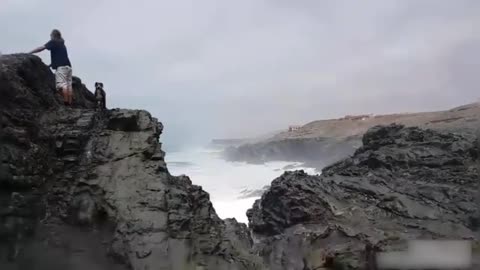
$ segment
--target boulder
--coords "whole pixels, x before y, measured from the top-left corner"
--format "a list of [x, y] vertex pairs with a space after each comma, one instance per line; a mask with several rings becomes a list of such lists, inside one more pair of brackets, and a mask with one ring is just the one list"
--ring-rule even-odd
[[394, 125], [371, 128], [363, 137], [363, 146], [351, 157], [325, 168], [320, 176], [308, 175], [302, 171], [288, 172], [273, 181], [270, 187], [248, 212], [249, 226], [260, 241], [257, 248], [272, 269], [315, 269], [318, 262], [312, 254], [324, 254], [325, 260], [330, 256], [333, 262], [343, 265], [344, 269], [361, 269], [365, 263], [365, 246], [370, 245], [382, 251], [403, 250], [407, 240], [420, 239], [461, 239], [478, 241], [478, 205], [475, 201], [479, 190], [479, 150], [477, 138], [470, 136]]

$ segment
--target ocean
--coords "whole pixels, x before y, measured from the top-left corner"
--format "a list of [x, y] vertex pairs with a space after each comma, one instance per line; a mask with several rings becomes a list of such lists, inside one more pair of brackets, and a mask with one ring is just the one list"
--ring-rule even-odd
[[302, 167], [301, 164], [292, 162], [270, 162], [263, 164], [251, 164], [243, 162], [229, 162], [224, 160], [221, 156], [221, 150], [206, 148], [197, 148], [186, 151], [167, 153], [166, 158], [167, 165], [169, 170], [172, 175], [188, 175], [195, 185], [199, 185], [210, 194], [210, 198], [215, 209], [220, 218], [234, 218], [240, 222], [248, 223], [246, 212], [252, 206], [256, 199], [260, 198], [261, 194], [247, 195], [254, 191], [260, 190], [271, 183], [274, 179], [278, 177], [286, 170], [296, 170], [301, 169], [310, 174], [316, 174], [315, 169]]

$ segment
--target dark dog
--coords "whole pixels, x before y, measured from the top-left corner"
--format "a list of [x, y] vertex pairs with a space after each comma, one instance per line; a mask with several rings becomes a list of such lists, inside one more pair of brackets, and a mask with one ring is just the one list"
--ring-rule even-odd
[[103, 83], [99, 82], [96, 82], [95, 85], [95, 90], [96, 108], [98, 110], [105, 110], [106, 108], [106, 93], [103, 88]]

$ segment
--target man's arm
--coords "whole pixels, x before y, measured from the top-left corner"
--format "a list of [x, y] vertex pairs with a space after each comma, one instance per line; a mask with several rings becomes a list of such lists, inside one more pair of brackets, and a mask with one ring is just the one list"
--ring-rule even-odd
[[41, 46], [35, 49], [28, 53], [32, 54], [37, 53], [38, 53], [46, 49], [47, 48], [43, 45], [44, 46]]

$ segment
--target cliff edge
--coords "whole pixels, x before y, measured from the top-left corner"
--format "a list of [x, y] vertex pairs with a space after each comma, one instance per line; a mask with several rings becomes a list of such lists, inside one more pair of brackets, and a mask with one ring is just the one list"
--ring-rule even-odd
[[54, 76], [37, 56], [19, 54], [0, 56], [0, 221], [0, 269], [182, 269], [260, 269], [260, 264], [246, 246], [238, 244], [238, 236], [232, 232], [239, 224], [231, 220], [226, 223], [217, 216], [207, 193], [185, 176], [175, 177], [169, 174], [159, 140], [164, 126], [146, 111], [116, 109], [98, 113], [93, 110], [93, 96], [77, 77], [74, 81], [75, 101], [73, 108], [63, 107], [54, 86]]
[[395, 124], [371, 127], [360, 138], [361, 146], [354, 151], [352, 156], [325, 167], [320, 175], [308, 175], [302, 171], [288, 172], [277, 178], [248, 212], [249, 227], [232, 219], [222, 220], [217, 216], [207, 193], [185, 176], [172, 176], [168, 170], [159, 138], [164, 126], [146, 111], [118, 109], [96, 112], [93, 108], [92, 95], [79, 79], [75, 79], [75, 103], [73, 108], [65, 108], [54, 88], [53, 75], [37, 56], [19, 55], [0, 56], [0, 208], [0, 269], [74, 269], [102, 269], [245, 270], [268, 269], [274, 270], [377, 269], [373, 263], [376, 252], [389, 251], [404, 251], [409, 239], [440, 239], [471, 240], [474, 248], [474, 261], [471, 269], [478, 269], [480, 258], [478, 254], [480, 221], [480, 143], [478, 134], [470, 132], [479, 128], [473, 120], [468, 130], [436, 130]]
[[362, 144], [362, 137], [370, 128], [380, 125], [400, 124], [409, 127], [418, 127], [446, 132], [463, 133], [475, 133], [480, 124], [480, 101], [444, 111], [382, 115], [370, 115], [348, 116], [338, 119], [321, 120], [312, 122], [290, 131], [280, 132], [259, 142], [245, 144], [229, 148], [225, 152], [226, 159], [236, 161], [243, 161], [259, 163], [269, 161], [290, 161], [303, 162], [320, 170], [325, 166], [352, 155]]
[[271, 269], [321, 269], [328, 266], [332, 269], [377, 269], [369, 261], [368, 249], [380, 252], [407, 251], [407, 240], [471, 240], [475, 248], [473, 269], [478, 269], [479, 263], [478, 245], [480, 226], [479, 198], [480, 164], [480, 143], [477, 137], [472, 135], [447, 133], [393, 124], [389, 126], [378, 126], [369, 130], [363, 137], [363, 145], [350, 157], [325, 168], [320, 176], [308, 175], [302, 171], [288, 172], [273, 181], [270, 187], [248, 212], [249, 224], [257, 240], [256, 250], [264, 257]]

